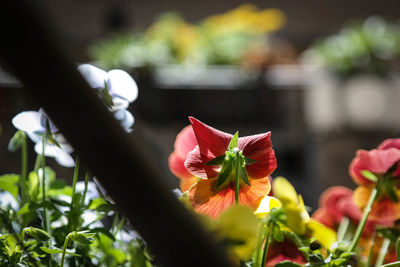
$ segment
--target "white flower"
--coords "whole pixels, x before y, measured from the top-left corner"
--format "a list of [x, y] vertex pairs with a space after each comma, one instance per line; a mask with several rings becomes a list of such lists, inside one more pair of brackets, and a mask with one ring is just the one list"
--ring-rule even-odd
[[[130, 112], [126, 110], [128, 108], [129, 104], [136, 100], [138, 93], [137, 85], [130, 75], [124, 71], [116, 69], [106, 72], [90, 64], [85, 64], [78, 66], [78, 69], [92, 88], [99, 90], [99, 94], [117, 120], [119, 120], [121, 124], [128, 133], [132, 130], [130, 129], [134, 122], [134, 118]], [[107, 95], [111, 96], [111, 103], [108, 103]]]
[[62, 135], [58, 133], [58, 129], [50, 120], [42, 109], [38, 111], [28, 111], [22, 112], [16, 115], [12, 120], [12, 124], [18, 129], [25, 132], [35, 144], [35, 152], [41, 155], [43, 147], [42, 140], [44, 134], [45, 136], [47, 129], [47, 125], [55, 140], [46, 140], [44, 151], [44, 155], [49, 157], [53, 157], [61, 165], [67, 167], [74, 167], [74, 161], [70, 155], [73, 150], [71, 146], [67, 143]]

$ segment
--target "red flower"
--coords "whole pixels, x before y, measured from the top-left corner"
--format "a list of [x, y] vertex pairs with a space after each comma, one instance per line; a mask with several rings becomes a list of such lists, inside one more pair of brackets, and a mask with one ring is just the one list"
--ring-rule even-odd
[[[192, 117], [189, 117], [197, 142], [197, 146], [188, 154], [185, 162], [185, 166], [189, 172], [195, 176], [204, 179], [200, 181], [189, 190], [189, 200], [196, 211], [208, 215], [213, 218], [217, 218], [220, 213], [235, 203], [235, 184], [232, 180], [233, 172], [222, 185], [218, 185], [218, 179], [222, 166], [210, 165], [206, 164], [215, 159], [225, 155], [233, 136], [213, 128], [203, 123]], [[246, 165], [245, 170], [248, 177], [248, 184], [244, 181], [240, 181], [239, 199], [239, 203], [255, 209], [260, 199], [269, 193], [270, 189], [270, 182], [268, 177], [275, 169], [277, 165], [275, 156], [270, 139], [270, 132], [267, 133], [244, 137], [238, 139], [237, 149], [241, 152], [244, 157], [252, 160], [252, 164]]]

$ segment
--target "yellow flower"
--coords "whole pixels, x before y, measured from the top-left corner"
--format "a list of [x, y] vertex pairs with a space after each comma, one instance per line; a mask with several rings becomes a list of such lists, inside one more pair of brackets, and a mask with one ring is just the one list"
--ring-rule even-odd
[[273, 208], [277, 208], [277, 209], [281, 208], [282, 204], [281, 203], [277, 198], [268, 196], [266, 196], [262, 198], [259, 205], [254, 213], [258, 218], [264, 218]]
[[315, 238], [326, 248], [330, 248], [335, 241], [336, 243], [336, 232], [329, 228], [311, 219], [305, 208], [303, 200], [301, 196], [297, 194], [294, 188], [285, 178], [281, 177], [277, 177], [274, 181], [273, 185], [274, 195], [276, 198], [280, 200], [285, 211], [287, 216], [287, 226], [295, 233], [301, 235], [305, 234], [309, 234]]

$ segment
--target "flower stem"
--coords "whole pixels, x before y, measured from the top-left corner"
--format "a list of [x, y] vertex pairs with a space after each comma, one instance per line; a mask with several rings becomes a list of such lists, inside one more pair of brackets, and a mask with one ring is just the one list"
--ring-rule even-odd
[[42, 173], [41, 171], [42, 185], [42, 193], [43, 213], [43, 223], [45, 231], [49, 232], [49, 227], [47, 217], [47, 213], [45, 205], [46, 197], [46, 186], [45, 167], [45, 163], [46, 165], [45, 158], [45, 151], [46, 139], [45, 135], [43, 135], [42, 142], [42, 154], [41, 167]]
[[375, 264], [375, 267], [381, 266], [383, 264], [385, 257], [387, 253], [388, 248], [390, 244], [390, 240], [386, 238], [385, 238], [381, 246], [381, 248]]
[[272, 227], [271, 222], [269, 225], [268, 223], [268, 228], [267, 235], [265, 239], [264, 252], [263, 250], [262, 261], [260, 267], [264, 267], [265, 266], [268, 252], [269, 245], [270, 241], [269, 243], [271, 232]]
[[27, 200], [26, 186], [27, 174], [27, 166], [28, 162], [27, 149], [27, 139], [25, 133], [23, 133], [22, 142], [21, 153], [22, 161], [20, 182], [21, 194], [21, 206], [23, 206]]
[[396, 241], [395, 250], [396, 248], [396, 257], [397, 261], [400, 261], [400, 237], [398, 237]]
[[365, 266], [372, 266], [373, 251], [375, 243], [376, 232], [375, 231], [370, 239], [371, 241], [371, 245], [368, 258], [367, 261], [367, 265]]
[[76, 186], [78, 178], [80, 161], [78, 155], [76, 158], [74, 172], [73, 176], [72, 193], [70, 207], [70, 211], [68, 217], [68, 229], [69, 233], [75, 226], [72, 223], [73, 218], [73, 214], [75, 199]]
[[89, 179], [90, 177], [90, 175], [88, 171], [86, 171], [85, 175], [85, 179], [84, 190], [82, 199], [81, 204], [84, 205], [85, 200], [87, 192]]
[[354, 236], [351, 244], [349, 250], [348, 248], [348, 252], [352, 252], [354, 251], [357, 244], [361, 235], [363, 229], [365, 225], [369, 214], [371, 210], [372, 205], [377, 195], [378, 191], [376, 188], [373, 188], [373, 189], [369, 197], [368, 203], [364, 210], [363, 216], [356, 230], [355, 236]]
[[240, 184], [239, 178], [240, 164], [239, 166], [240, 159], [239, 154], [240, 153], [236, 152], [235, 163], [235, 203], [238, 204], [239, 204], [239, 196]]
[[348, 228], [350, 220], [346, 217], [343, 217], [341, 221], [338, 229], [337, 238], [338, 241], [342, 241], [344, 238]]
[[68, 246], [69, 241], [71, 233], [69, 233], [66, 237], [63, 247], [61, 259], [60, 267], [63, 267], [64, 265], [66, 250]]
[[400, 261], [396, 261], [396, 262], [389, 263], [384, 265], [379, 266], [381, 267], [387, 267], [400, 266]]

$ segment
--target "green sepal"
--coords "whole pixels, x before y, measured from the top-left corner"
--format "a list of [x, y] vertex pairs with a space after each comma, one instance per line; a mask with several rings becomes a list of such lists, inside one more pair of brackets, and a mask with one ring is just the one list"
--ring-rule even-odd
[[245, 161], [246, 166], [251, 165], [257, 162], [257, 160], [252, 159], [245, 156], [243, 156]]
[[376, 231], [381, 234], [385, 237], [392, 241], [390, 242], [396, 243], [397, 239], [400, 238], [400, 230], [396, 228], [378, 228]]
[[231, 173], [233, 168], [233, 160], [232, 158], [228, 158], [223, 162], [222, 167], [220, 173], [218, 177], [217, 187], [221, 186], [227, 179]]
[[212, 166], [218, 166], [222, 165], [224, 161], [226, 156], [224, 155], [220, 155], [222, 156], [219, 156], [211, 160], [206, 163], [205, 164], [205, 165]]
[[241, 166], [239, 169], [239, 173], [241, 177], [246, 184], [250, 186], [250, 185], [247, 173], [246, 168]]
[[270, 227], [272, 227], [272, 235], [275, 240], [279, 242], [283, 242], [284, 240], [284, 235], [279, 226], [280, 225], [274, 224]]
[[391, 200], [392, 201], [394, 202], [398, 202], [398, 198], [396, 192], [396, 186], [394, 184], [394, 179], [389, 178], [384, 180], [384, 188], [387, 194]]
[[41, 229], [30, 226], [30, 227], [25, 228], [26, 233], [27, 233], [34, 238], [42, 242], [46, 242], [51, 239], [51, 235], [47, 232]]
[[238, 130], [232, 138], [229, 144], [228, 149], [229, 150], [231, 150], [238, 147], [238, 139], [239, 133]]
[[79, 232], [74, 232], [70, 234], [70, 238], [75, 242], [81, 245], [89, 245], [94, 241], [93, 237], [97, 234], [96, 233], [92, 233], [88, 231], [81, 231]]
[[370, 171], [366, 170], [362, 170], [361, 173], [364, 177], [365, 178], [372, 182], [376, 183], [378, 181], [378, 177]]

